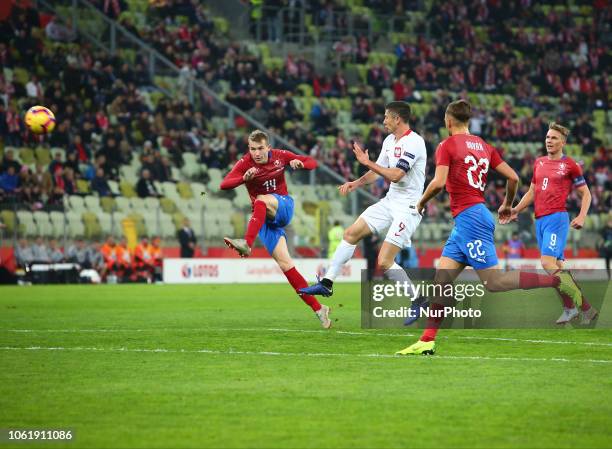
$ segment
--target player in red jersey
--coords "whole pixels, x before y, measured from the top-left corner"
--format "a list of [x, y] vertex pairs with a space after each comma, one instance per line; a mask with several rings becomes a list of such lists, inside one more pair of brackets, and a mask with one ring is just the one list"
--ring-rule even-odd
[[[509, 165], [504, 162], [496, 150], [479, 137], [469, 134], [469, 120], [471, 116], [471, 106], [466, 100], [457, 100], [448, 105], [445, 115], [445, 124], [451, 136], [441, 142], [436, 152], [436, 172], [416, 207], [423, 214], [426, 204], [446, 186], [450, 199], [451, 212], [455, 220], [455, 225], [444, 247], [437, 269], [434, 282], [443, 286], [442, 291], [448, 291], [444, 285], [452, 283], [467, 265], [472, 266], [488, 291], [492, 292], [549, 287], [559, 288], [579, 303], [583, 296], [568, 273], [562, 272], [555, 275], [544, 275], [519, 271], [503, 272], [499, 269], [494, 240], [495, 221], [485, 205], [484, 194], [488, 172], [491, 167], [507, 179], [505, 199], [498, 212], [501, 220], [509, 217], [518, 186], [518, 177]], [[426, 327], [419, 341], [397, 353], [401, 355], [416, 354], [433, 354], [435, 350], [435, 338], [443, 317], [444, 306], [449, 298], [440, 297], [433, 298]]]
[[[549, 125], [545, 142], [547, 155], [536, 159], [530, 189], [523, 197], [516, 207], [512, 209], [511, 216], [499, 222], [504, 224], [517, 219], [518, 214], [535, 202], [536, 233], [543, 268], [549, 273], [555, 273], [563, 268], [565, 248], [570, 226], [577, 230], [582, 228], [591, 203], [591, 195], [579, 165], [562, 152], [570, 130], [554, 122]], [[564, 324], [579, 316], [579, 312], [571, 298], [559, 291], [564, 307], [563, 313], [555, 323]], [[570, 222], [566, 207], [567, 198], [573, 187], [581, 198], [581, 208], [577, 217]], [[599, 312], [584, 299], [581, 305], [582, 317], [582, 324], [589, 324]]]
[[308, 286], [307, 282], [297, 270], [288, 250], [284, 228], [289, 224], [293, 215], [294, 205], [292, 197], [288, 195], [284, 174], [286, 167], [311, 170], [317, 168], [317, 161], [307, 156], [298, 155], [288, 151], [271, 148], [267, 134], [258, 130], [250, 134], [248, 140], [249, 152], [240, 159], [222, 181], [220, 187], [223, 190], [233, 189], [244, 183], [251, 199], [253, 212], [248, 224], [244, 239], [224, 238], [225, 244], [236, 250], [241, 257], [249, 257], [255, 239], [258, 234], [269, 253], [275, 260], [291, 285], [302, 299], [316, 314], [324, 328], [332, 327], [329, 317], [330, 308], [319, 303], [313, 295], [301, 294], [297, 290]]

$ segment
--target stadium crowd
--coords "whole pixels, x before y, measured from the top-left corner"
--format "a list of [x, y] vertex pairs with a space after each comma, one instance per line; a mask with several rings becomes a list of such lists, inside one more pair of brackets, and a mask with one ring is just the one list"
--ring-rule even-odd
[[[152, 2], [147, 13], [148, 26], [138, 28], [128, 15], [121, 14], [127, 5], [117, 1], [119, 21], [185, 70], [221, 93], [224, 81], [230, 83], [226, 99], [277, 132], [348, 179], [363, 174], [349, 147], [352, 139], [362, 140], [373, 153], [380, 147], [385, 134], [381, 126], [384, 103], [380, 93], [390, 88], [396, 98], [418, 103], [424, 101], [420, 91], [437, 89], [428, 113], [413, 117], [411, 125], [426, 138], [430, 158], [429, 177], [433, 172], [433, 152], [439, 139], [444, 107], [450, 99], [472, 92], [515, 93], [516, 105], [507, 102], [500, 111], [477, 108], [471, 131], [499, 144], [502, 153], [505, 142], [542, 141], [549, 117], [565, 123], [574, 122], [572, 138], [593, 159], [585, 174], [594, 192], [593, 208], [598, 212], [611, 209], [609, 150], [594, 138], [589, 113], [596, 108], [608, 110], [609, 75], [600, 69], [610, 64], [610, 55], [601, 38], [610, 17], [609, 9], [597, 9], [593, 24], [577, 25], [569, 13], [559, 14], [553, 10], [543, 17], [537, 8], [504, 9], [509, 2], [436, 2], [426, 21], [444, 24], [425, 38], [396, 45], [397, 65], [390, 69], [383, 64], [371, 64], [364, 81], [351, 86], [341, 70], [330, 76], [316, 73], [311, 62], [302, 57], [288, 56], [282, 68], [265, 67], [261, 58], [221, 35], [201, 3], [194, 0]], [[59, 203], [65, 194], [82, 193], [77, 181], [86, 180], [90, 189], [102, 196], [112, 195], [108, 180], [118, 180], [120, 165], [129, 163], [136, 149], [141, 161], [140, 179], [136, 187], [139, 197], [160, 196], [151, 181], [173, 181], [172, 168], [184, 165], [183, 153], [194, 152], [207, 167], [226, 169], [248, 148], [240, 119], [236, 130], [213, 130], [211, 120], [218, 112], [208, 97], [199, 98], [196, 108], [183, 98], [160, 98], [154, 103], [142, 93], [153, 90], [145, 58], [137, 54], [133, 65], [79, 42], [68, 55], [61, 46], [47, 45], [36, 31], [42, 19], [32, 8], [15, 6], [10, 19], [0, 23], [0, 33], [11, 37], [9, 46], [0, 42], [0, 60], [7, 69], [27, 64], [26, 79], [0, 77], [0, 136], [7, 147], [47, 145], [66, 149], [66, 161], [55, 155], [49, 166], [19, 164], [10, 150], [4, 154], [0, 171], [0, 196], [17, 198], [35, 208]], [[316, 102], [310, 111], [301, 111], [293, 94], [302, 83], [310, 85], [315, 98], [351, 98], [351, 120], [372, 126], [368, 135], [348, 135], [337, 123], [336, 111]], [[35, 104], [45, 104], [57, 113], [58, 125], [51, 136], [42, 140], [26, 132], [20, 112]], [[528, 152], [521, 156], [505, 155], [528, 187], [534, 154]], [[358, 37], [354, 56], [367, 63], [371, 44], [365, 36]], [[493, 208], [503, 193], [494, 178], [486, 190]], [[525, 105], [533, 109], [535, 117], [519, 116], [514, 109]], [[444, 198], [428, 212], [436, 218], [444, 206]], [[564, 31], [540, 34], [535, 26], [543, 26]], [[370, 2], [372, 7], [398, 5], [403, 2]], [[562, 98], [557, 106], [537, 92]], [[333, 149], [320, 136], [335, 135]], [[373, 193], [380, 194], [386, 185], [377, 182]], [[500, 14], [511, 19], [498, 26]], [[321, 14], [333, 4], [324, 1]], [[56, 67], [66, 67], [55, 77]], [[486, 29], [484, 36], [474, 25]]]

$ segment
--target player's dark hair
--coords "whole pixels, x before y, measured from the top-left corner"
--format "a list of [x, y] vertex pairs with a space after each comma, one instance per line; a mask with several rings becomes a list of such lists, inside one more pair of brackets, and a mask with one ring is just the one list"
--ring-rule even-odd
[[399, 116], [405, 123], [409, 122], [411, 115], [411, 110], [410, 106], [407, 102], [399, 101], [392, 101], [385, 106], [385, 109]]
[[550, 122], [552, 123], [549, 123], [549, 130], [553, 130], [557, 131], [563, 135], [566, 140], [570, 133], [570, 131], [568, 128], [563, 126], [558, 123], [554, 122]]
[[248, 140], [255, 142], [261, 142], [266, 141], [264, 142], [269, 142], [269, 139], [267, 134], [263, 131], [259, 130], [255, 130], [249, 134]]
[[446, 113], [451, 116], [456, 120], [461, 123], [468, 123], [471, 117], [472, 113], [472, 109], [470, 104], [465, 100], [461, 99], [452, 102], [447, 106]]

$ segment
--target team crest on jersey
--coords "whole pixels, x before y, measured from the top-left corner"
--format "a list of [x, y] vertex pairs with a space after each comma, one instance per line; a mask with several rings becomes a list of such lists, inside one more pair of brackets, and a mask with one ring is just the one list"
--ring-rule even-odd
[[395, 147], [394, 149], [394, 153], [395, 157], [399, 158], [401, 155], [401, 147]]
[[281, 161], [277, 159], [276, 161], [275, 159], [273, 163], [275, 167], [276, 165], [277, 167], [281, 165]]
[[565, 175], [565, 170], [567, 166], [566, 164], [562, 162], [561, 164], [560, 162], [557, 173], [560, 175]]

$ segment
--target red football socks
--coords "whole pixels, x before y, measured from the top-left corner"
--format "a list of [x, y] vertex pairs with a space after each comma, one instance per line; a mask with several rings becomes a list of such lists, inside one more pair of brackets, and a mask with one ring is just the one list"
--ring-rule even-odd
[[551, 275], [543, 275], [535, 273], [525, 272], [521, 271], [519, 279], [519, 288], [527, 290], [532, 289], [546, 287], [556, 287], [559, 285], [560, 281], [558, 277]]
[[[439, 328], [443, 320], [442, 316], [438, 317], [434, 317], [430, 316], [426, 322], [426, 326], [420, 340], [426, 342], [434, 341], [436, 337]], [[435, 311], [440, 313], [445, 307], [440, 304], [432, 303], [430, 306], [430, 313]]]
[[559, 291], [558, 292], [558, 293], [562, 300], [564, 308], [571, 309], [575, 307], [573, 300], [566, 294]]
[[[294, 267], [284, 273], [288, 281], [297, 293], [299, 289], [307, 287], [308, 285], [307, 281], [303, 277], [297, 270], [295, 267]], [[321, 305], [314, 296], [310, 295], [302, 294], [298, 293], [302, 300], [316, 312], [321, 308]]]
[[253, 205], [253, 212], [247, 226], [247, 230], [245, 235], [245, 239], [250, 248], [252, 247], [256, 237], [265, 222], [266, 216], [266, 203], [260, 200], [256, 200]]

